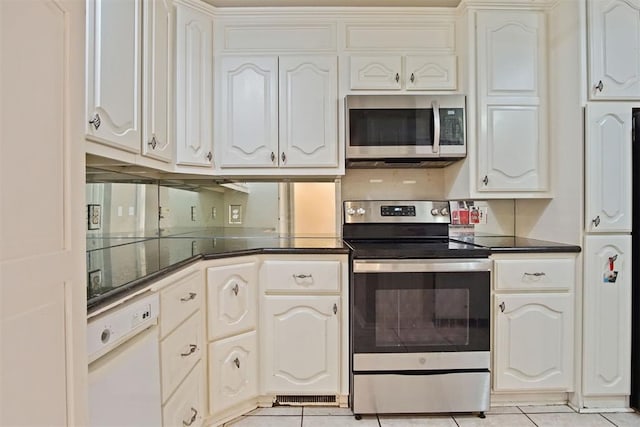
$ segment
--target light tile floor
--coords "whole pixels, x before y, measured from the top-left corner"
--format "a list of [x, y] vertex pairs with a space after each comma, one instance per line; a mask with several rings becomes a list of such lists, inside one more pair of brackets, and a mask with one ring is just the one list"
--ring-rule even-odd
[[550, 405], [548, 406], [530, 406], [492, 407], [484, 420], [475, 415], [419, 415], [397, 416], [379, 415], [363, 416], [361, 420], [356, 420], [351, 411], [346, 408], [324, 407], [288, 407], [260, 408], [225, 425], [236, 427], [397, 427], [515, 427], [523, 426], [534, 427], [640, 427], [640, 413], [616, 413], [580, 414], [573, 411], [570, 407], [563, 405]]

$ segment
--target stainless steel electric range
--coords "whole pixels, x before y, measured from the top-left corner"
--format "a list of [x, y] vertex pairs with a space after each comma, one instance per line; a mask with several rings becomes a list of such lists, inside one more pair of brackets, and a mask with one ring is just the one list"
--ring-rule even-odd
[[448, 239], [450, 219], [448, 202], [420, 201], [346, 201], [344, 205], [343, 237], [352, 250], [350, 290], [351, 311], [350, 323], [352, 409], [354, 414], [389, 413], [478, 412], [482, 418], [490, 405], [490, 287], [491, 263], [488, 250]]

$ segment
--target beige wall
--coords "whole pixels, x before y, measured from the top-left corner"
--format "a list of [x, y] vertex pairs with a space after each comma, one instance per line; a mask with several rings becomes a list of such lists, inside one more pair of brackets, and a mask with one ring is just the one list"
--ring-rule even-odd
[[334, 182], [328, 183], [293, 183], [293, 231], [296, 236], [303, 235], [334, 235], [336, 231], [336, 186]]

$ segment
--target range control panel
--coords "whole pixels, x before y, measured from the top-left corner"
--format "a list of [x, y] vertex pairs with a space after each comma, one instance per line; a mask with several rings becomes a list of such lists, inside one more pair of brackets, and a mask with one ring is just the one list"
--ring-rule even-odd
[[440, 223], [449, 224], [451, 221], [448, 201], [381, 201], [362, 200], [360, 201], [344, 201], [344, 224], [355, 223]]

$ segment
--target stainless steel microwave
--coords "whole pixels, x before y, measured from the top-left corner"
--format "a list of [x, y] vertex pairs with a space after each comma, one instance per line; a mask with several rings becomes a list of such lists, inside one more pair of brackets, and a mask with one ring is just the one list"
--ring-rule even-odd
[[456, 160], [466, 156], [465, 95], [347, 95], [346, 100], [346, 124], [347, 134], [346, 157], [349, 165], [354, 166], [367, 162], [385, 166], [381, 163], [414, 165], [423, 160]]

